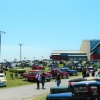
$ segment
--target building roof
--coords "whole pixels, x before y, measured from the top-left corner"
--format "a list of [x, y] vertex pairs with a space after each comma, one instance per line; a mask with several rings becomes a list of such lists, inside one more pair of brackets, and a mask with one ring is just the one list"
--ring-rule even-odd
[[86, 55], [67, 55], [70, 56], [88, 56]]
[[55, 50], [50, 54], [55, 54], [68, 53], [86, 53], [86, 52], [78, 50]]

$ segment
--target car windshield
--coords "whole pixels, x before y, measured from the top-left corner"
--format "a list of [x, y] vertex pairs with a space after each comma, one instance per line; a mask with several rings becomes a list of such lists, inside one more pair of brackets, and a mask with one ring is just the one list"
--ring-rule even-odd
[[0, 77], [4, 77], [4, 75], [0, 75]]
[[42, 71], [35, 71], [31, 72], [31, 71], [27, 73], [29, 74], [34, 74], [35, 75], [39, 73], [42, 74], [44, 72]]
[[95, 68], [90, 67], [87, 69], [92, 70]]
[[67, 68], [65, 69], [60, 69], [60, 71], [67, 71], [71, 70]]

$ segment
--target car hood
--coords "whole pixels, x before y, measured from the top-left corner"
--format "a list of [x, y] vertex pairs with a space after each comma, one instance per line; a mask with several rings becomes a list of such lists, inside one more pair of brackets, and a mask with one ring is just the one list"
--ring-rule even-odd
[[72, 92], [68, 92], [66, 93], [61, 93], [53, 94], [49, 94], [48, 93], [47, 98], [70, 98], [72, 96]]

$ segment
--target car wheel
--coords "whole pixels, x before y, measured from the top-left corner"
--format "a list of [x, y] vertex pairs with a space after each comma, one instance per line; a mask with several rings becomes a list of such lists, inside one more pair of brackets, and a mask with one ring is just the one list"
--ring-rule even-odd
[[47, 79], [47, 82], [51, 81], [49, 80], [51, 79]]
[[28, 81], [29, 81], [28, 77], [26, 77], [25, 80]]

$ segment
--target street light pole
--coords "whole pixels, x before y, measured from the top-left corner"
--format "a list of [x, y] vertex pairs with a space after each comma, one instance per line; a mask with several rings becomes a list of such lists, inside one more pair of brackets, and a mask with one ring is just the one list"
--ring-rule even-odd
[[2, 31], [0, 31], [0, 56], [1, 54], [1, 34], [6, 34], [6, 32]]
[[22, 56], [21, 52], [21, 48], [23, 44], [18, 44], [20, 47], [20, 63], [21, 61], [21, 56]]

